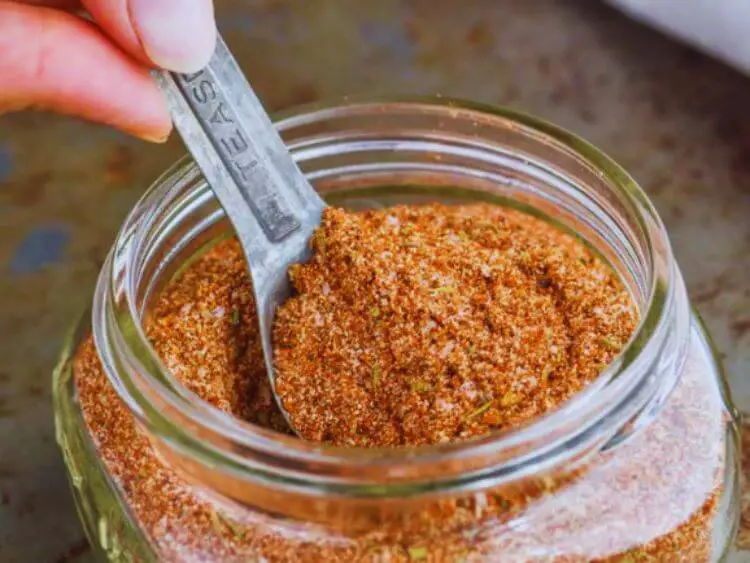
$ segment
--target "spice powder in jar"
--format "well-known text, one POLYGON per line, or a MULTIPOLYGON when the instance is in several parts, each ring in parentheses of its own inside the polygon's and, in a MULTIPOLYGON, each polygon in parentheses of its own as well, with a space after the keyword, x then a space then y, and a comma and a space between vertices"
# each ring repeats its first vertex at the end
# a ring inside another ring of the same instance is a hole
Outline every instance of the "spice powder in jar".
MULTIPOLYGON (((312 242, 314 256, 309 264, 295 266, 289 274, 298 293, 280 308, 274 328, 279 395, 305 439, 355 446, 400 446, 458 440, 523 424, 555 408, 589 384, 628 340, 637 322, 636 309, 615 274, 578 240, 529 215, 500 206, 483 205, 401 207, 356 214, 328 208, 312 242)), ((363 536, 332 534, 329 542, 315 534, 287 534, 261 520, 217 507, 160 460, 107 379, 90 339, 75 358, 74 375, 85 421, 105 463, 141 528, 164 560, 267 561, 489 561, 476 532, 484 522, 498 522, 579 475, 535 486, 511 498, 490 491, 479 500, 461 500, 424 513, 409 529, 373 529, 363 536)), ((157 353, 180 382, 203 399, 227 413, 282 432, 290 432, 274 402, 265 373, 250 282, 239 243, 232 239, 219 242, 194 261, 160 296, 144 328, 157 353)), ((701 419, 702 390, 687 374, 660 422, 644 436, 662 449, 651 455, 648 443, 624 463, 619 474, 595 493, 603 512, 622 510, 634 518, 622 520, 623 531, 648 529, 659 515, 638 513, 638 505, 649 506, 650 487, 639 488, 642 498, 620 497, 620 488, 643 479, 691 482, 684 468, 699 455, 716 456, 715 448, 693 449, 701 419), (682 436, 670 437, 672 421, 687 406, 696 420, 682 436), (663 455, 674 465, 662 467, 663 455)), ((718 490, 707 497, 699 510, 662 536, 596 560, 629 561, 708 561, 718 490)), ((510 539, 507 548, 513 561, 586 561, 592 558, 539 555, 510 539)), ((548 529, 533 530, 534 541, 580 526, 573 516, 568 523, 549 518, 548 529)), ((617 544, 614 531, 587 538, 601 551, 617 544)))
POLYGON ((313 261, 293 267, 290 274, 298 295, 280 307, 275 327, 277 390, 295 428, 307 439, 354 446, 422 445, 450 441, 517 426, 555 408, 595 378, 629 339, 638 320, 634 305, 614 273, 575 239, 527 214, 491 205, 449 206, 429 205, 417 207, 404 206, 355 214, 335 209, 325 209, 321 226, 312 239, 313 261))

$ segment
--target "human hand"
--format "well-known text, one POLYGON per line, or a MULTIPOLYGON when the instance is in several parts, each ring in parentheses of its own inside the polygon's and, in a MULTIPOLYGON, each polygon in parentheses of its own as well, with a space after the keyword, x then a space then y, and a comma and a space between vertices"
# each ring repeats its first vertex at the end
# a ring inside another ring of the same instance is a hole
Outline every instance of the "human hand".
POLYGON ((216 36, 212 0, 0 0, 0 114, 28 108, 37 108, 78 116, 109 125, 150 141, 164 141, 171 131, 171 122, 164 100, 148 72, 149 67, 160 67, 179 72, 195 72, 207 63, 213 51, 216 36), (96 23, 81 18, 84 8, 96 23))

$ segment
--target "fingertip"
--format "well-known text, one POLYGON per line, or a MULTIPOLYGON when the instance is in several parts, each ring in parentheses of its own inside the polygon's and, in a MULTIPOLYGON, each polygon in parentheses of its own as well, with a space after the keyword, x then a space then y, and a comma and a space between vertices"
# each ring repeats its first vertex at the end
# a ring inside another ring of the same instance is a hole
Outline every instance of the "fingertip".
POLYGON ((129 0, 129 14, 132 25, 148 58, 159 67, 176 72, 185 73, 196 72, 206 66, 214 52, 217 34, 212 0, 129 0))

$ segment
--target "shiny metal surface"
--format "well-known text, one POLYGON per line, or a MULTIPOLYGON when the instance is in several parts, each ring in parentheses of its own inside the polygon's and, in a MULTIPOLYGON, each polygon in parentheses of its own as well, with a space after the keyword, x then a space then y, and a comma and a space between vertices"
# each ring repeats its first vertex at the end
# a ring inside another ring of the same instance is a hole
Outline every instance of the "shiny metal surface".
MULTIPOLYGON (((206 68, 194 74, 186 75, 157 72, 155 76, 167 100, 175 126, 226 213, 242 246, 253 281, 266 369, 274 390, 275 384, 272 339, 272 326, 276 309, 289 295, 291 289, 287 272, 291 264, 307 261, 310 253, 308 241, 319 222, 324 203, 303 175, 289 153, 262 105, 223 40, 219 37, 214 55, 206 68)), ((277 395, 280 410, 288 417, 277 395)))

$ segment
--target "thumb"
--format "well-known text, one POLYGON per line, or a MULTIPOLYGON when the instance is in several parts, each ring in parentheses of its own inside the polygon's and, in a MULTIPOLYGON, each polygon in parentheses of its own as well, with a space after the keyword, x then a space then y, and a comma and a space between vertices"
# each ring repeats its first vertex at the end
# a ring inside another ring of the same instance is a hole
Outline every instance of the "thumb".
POLYGON ((212 0, 82 0, 85 8, 103 29, 125 50, 138 59, 148 64, 183 73, 198 71, 208 63, 215 47, 216 31, 212 0))

